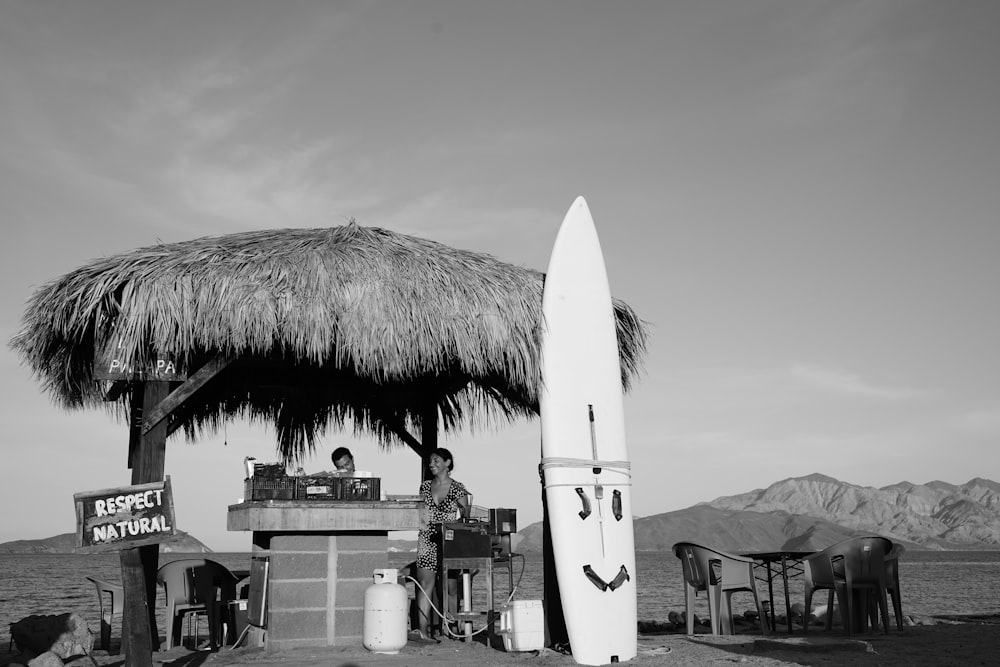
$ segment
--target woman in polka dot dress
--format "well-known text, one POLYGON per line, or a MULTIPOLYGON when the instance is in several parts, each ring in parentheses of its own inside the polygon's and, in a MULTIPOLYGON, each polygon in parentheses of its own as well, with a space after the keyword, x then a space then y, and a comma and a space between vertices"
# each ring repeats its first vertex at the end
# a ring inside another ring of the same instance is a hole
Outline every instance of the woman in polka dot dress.
MULTIPOLYGON (((437 577, 439 528, 438 524, 456 520, 459 516, 468 517, 470 508, 468 491, 462 483, 451 478, 454 462, 452 454, 447 449, 438 448, 429 456, 428 465, 432 478, 423 482, 420 487, 420 495, 424 505, 421 514, 421 529, 418 533, 417 578, 426 595, 417 590, 417 599, 419 615, 419 639, 429 639, 431 603, 429 598, 433 593, 437 577)), ((455 595, 457 590, 457 579, 448 579, 448 595, 455 595)))

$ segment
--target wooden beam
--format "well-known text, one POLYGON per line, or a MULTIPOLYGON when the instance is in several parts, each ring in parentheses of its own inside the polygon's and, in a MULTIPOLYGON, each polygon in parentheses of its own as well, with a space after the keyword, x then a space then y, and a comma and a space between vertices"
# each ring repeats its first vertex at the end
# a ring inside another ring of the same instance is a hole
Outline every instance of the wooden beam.
POLYGON ((147 433, 165 419, 197 391, 231 363, 232 358, 224 355, 218 355, 209 361, 145 415, 143 422, 143 434, 147 433))
POLYGON ((407 431, 402 421, 398 420, 383 420, 394 434, 395 434, 416 453, 422 457, 424 456, 424 446, 407 431))
POLYGON ((118 400, 121 396, 128 388, 130 382, 123 380, 119 380, 113 382, 106 393, 104 399, 105 402, 112 402, 118 400))
POLYGON ((178 419, 179 420, 170 421, 168 425, 167 433, 167 437, 171 436, 175 432, 183 426, 182 420, 178 419))

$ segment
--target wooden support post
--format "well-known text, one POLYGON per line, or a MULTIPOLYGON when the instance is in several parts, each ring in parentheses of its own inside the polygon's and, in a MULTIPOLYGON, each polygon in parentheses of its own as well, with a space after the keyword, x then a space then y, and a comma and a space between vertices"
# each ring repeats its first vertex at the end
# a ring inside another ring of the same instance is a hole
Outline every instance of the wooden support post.
MULTIPOLYGON (((155 544, 120 550, 125 607, 123 616, 125 664, 129 667, 152 667, 152 651, 160 648, 155 615, 156 586, 159 546, 155 544)), ((165 480, 165 446, 167 427, 165 419, 136 439, 137 424, 135 424, 136 402, 142 400, 142 413, 150 413, 169 393, 169 383, 165 381, 149 381, 136 384, 133 395, 133 422, 130 429, 130 461, 132 465, 132 485, 165 480), (142 398, 138 395, 141 386, 142 398)))
POLYGON ((557 579, 546 492, 543 485, 542 494, 543 520, 543 607, 544 629, 544 645, 550 648, 560 644, 568 644, 568 633, 563 612, 559 587, 557 579))
POLYGON ((424 407, 421 422, 421 438, 422 442, 421 461, 421 482, 431 478, 428 466, 430 453, 438 447, 438 413, 436 404, 430 404, 424 407))
POLYGON ((129 470, 133 470, 135 466, 134 460, 139 450, 142 436, 143 407, 141 398, 137 394, 142 392, 142 385, 140 382, 133 390, 130 404, 129 427, 129 436, 127 466, 129 470))
POLYGON ((125 666, 130 667, 151 667, 153 647, 148 618, 148 611, 153 606, 148 604, 145 592, 145 581, 140 552, 140 548, 125 548, 119 551, 125 604, 123 620, 122 651, 125 655, 125 666))

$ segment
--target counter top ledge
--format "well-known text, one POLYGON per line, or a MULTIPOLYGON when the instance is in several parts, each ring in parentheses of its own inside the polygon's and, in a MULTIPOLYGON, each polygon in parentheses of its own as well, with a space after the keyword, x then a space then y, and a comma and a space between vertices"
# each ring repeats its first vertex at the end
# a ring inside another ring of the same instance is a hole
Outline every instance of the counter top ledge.
POLYGON ((381 501, 340 502, 324 501, 264 500, 239 503, 228 507, 227 526, 228 531, 282 531, 305 532, 350 531, 397 531, 418 530, 419 502, 381 501))

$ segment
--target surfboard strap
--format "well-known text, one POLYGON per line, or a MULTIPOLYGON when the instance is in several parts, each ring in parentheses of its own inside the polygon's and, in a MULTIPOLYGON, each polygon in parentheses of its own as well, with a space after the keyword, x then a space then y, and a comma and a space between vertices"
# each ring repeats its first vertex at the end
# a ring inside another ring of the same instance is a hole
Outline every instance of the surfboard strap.
POLYGON ((623 563, 620 569, 619 573, 612 582, 609 582, 608 587, 613 591, 622 585, 625 581, 629 581, 630 579, 627 569, 623 563))
POLYGON ((609 590, 614 591, 630 579, 627 569, 623 563, 619 571, 614 580, 610 582, 605 582, 593 569, 590 564, 583 565, 583 571, 587 578, 598 588, 603 592, 609 590))
POLYGON ((610 483, 605 481, 601 482, 580 483, 576 482, 554 483, 543 484, 544 488, 571 487, 577 488, 590 487, 596 487, 600 486, 607 487, 631 487, 632 485, 630 481, 626 481, 618 483, 610 483))
POLYGON ((585 520, 591 513, 591 509, 589 500, 584 491, 583 488, 578 486, 575 489, 581 500, 583 508, 579 513, 580 518, 585 520))
POLYGON ((575 467, 608 469, 630 475, 630 470, 631 466, 629 461, 605 461, 593 459, 583 459, 560 457, 546 457, 541 459, 539 467, 540 471, 555 467, 563 468, 568 467, 575 467))
POLYGON ((583 572, 592 583, 603 592, 608 589, 608 585, 592 568, 590 564, 585 564, 583 567, 583 572))

